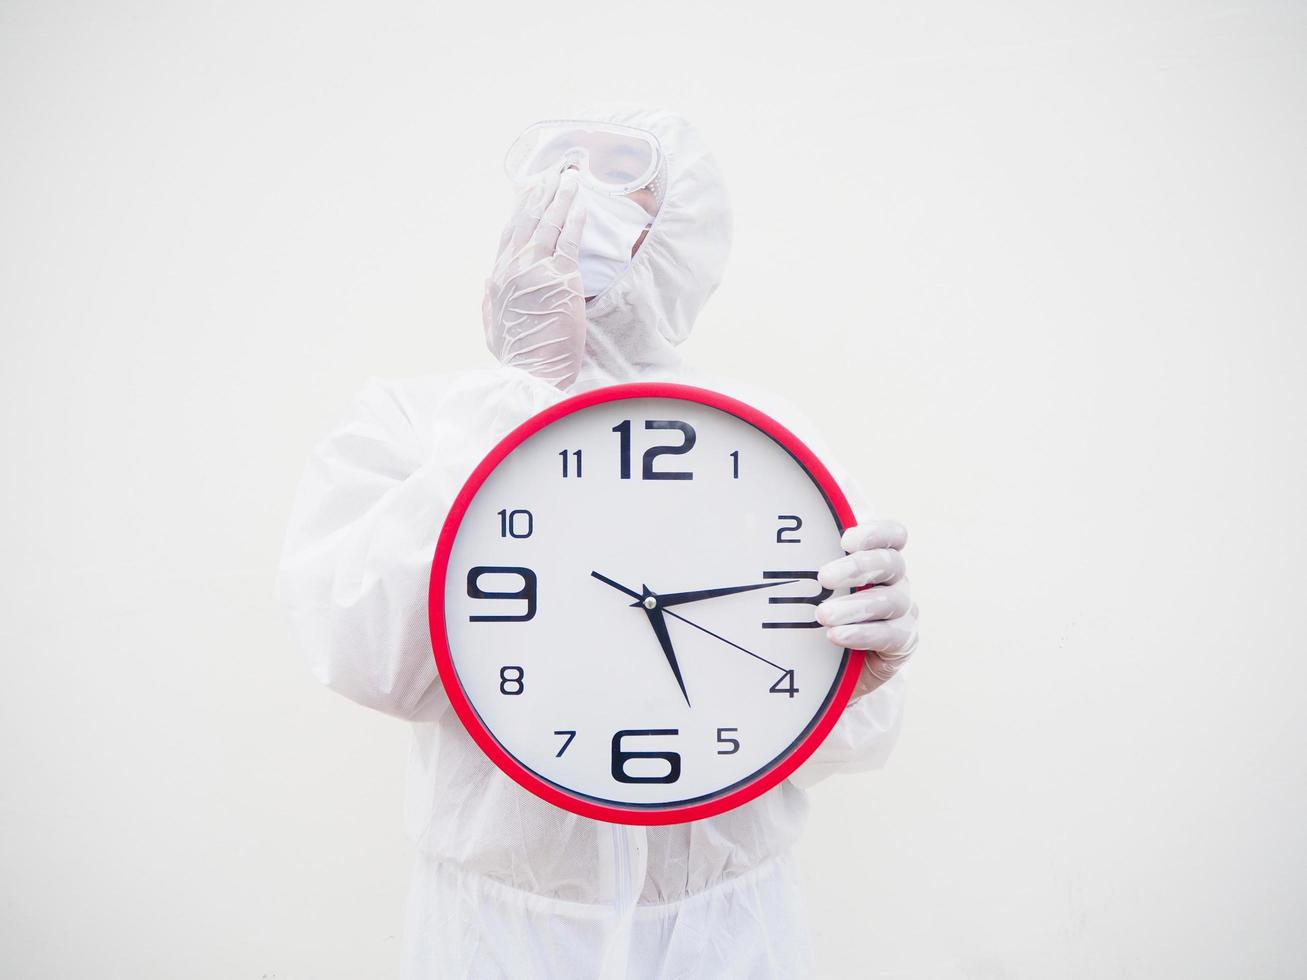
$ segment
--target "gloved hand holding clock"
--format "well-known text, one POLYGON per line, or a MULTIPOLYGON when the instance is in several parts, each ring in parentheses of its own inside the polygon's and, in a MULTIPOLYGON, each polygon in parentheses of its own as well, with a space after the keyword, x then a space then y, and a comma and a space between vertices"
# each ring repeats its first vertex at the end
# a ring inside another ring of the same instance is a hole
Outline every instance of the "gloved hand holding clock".
POLYGON ((875 690, 890 679, 908 661, 917 644, 917 607, 911 598, 902 551, 907 539, 907 530, 894 520, 876 520, 847 529, 840 543, 849 554, 823 566, 818 573, 819 584, 826 589, 854 588, 862 590, 830 599, 817 606, 816 619, 828 628, 827 637, 839 647, 869 651, 855 692, 854 699, 875 690))

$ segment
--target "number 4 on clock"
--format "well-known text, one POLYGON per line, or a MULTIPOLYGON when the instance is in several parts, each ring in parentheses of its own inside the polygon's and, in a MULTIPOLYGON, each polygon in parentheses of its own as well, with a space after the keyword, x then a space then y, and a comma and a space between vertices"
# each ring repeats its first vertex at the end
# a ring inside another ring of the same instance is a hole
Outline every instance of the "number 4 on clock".
POLYGON ((785 670, 782 674, 769 689, 770 692, 785 694, 791 699, 797 694, 799 689, 795 685, 795 678, 793 670, 785 670))

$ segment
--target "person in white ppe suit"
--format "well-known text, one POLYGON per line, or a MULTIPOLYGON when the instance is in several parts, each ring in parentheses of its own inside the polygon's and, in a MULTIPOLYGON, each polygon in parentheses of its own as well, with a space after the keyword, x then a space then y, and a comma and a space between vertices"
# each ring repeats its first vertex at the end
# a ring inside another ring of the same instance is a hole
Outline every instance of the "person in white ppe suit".
POLYGON ((403 971, 407 978, 799 978, 806 972, 806 933, 792 851, 806 814, 805 786, 833 773, 881 766, 898 734, 905 663, 916 644, 916 614, 904 577, 902 526, 871 519, 859 493, 803 418, 771 395, 689 371, 676 352, 722 275, 730 240, 729 204, 718 168, 693 129, 675 113, 633 110, 534 126, 515 143, 508 167, 524 190, 503 235, 483 306, 487 343, 502 364, 492 369, 368 383, 347 423, 316 448, 303 477, 285 543, 278 586, 298 641, 320 681, 356 702, 413 722, 406 824, 419 853, 410 893, 403 971), (835 473, 861 520, 819 575, 825 587, 872 586, 822 604, 817 614, 834 644, 871 651, 853 699, 826 742, 789 780, 739 809, 695 823, 645 828, 603 824, 556 808, 519 787, 484 756, 466 733, 440 686, 429 637, 426 602, 433 550, 448 508, 474 466, 509 431, 538 411, 580 390, 636 380, 670 380, 723 390, 761 408, 798 433, 835 473))

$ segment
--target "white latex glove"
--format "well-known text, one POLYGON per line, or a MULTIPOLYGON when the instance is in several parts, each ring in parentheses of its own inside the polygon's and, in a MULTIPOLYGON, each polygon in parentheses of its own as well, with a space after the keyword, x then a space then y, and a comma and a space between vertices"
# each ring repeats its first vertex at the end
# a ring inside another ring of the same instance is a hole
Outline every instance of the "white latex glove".
POLYGON ((573 173, 552 174, 546 181, 526 193, 503 232, 494 269, 484 288, 483 317, 487 346, 503 364, 520 368, 562 389, 572 385, 581 367, 586 329, 585 306, 577 258, 585 211, 577 202, 577 182, 573 173))
POLYGON ((840 544, 848 554, 823 566, 817 574, 820 586, 830 589, 869 587, 850 594, 829 599, 817 606, 816 618, 827 630, 828 638, 838 647, 869 651, 853 697, 869 693, 885 683, 906 663, 916 647, 918 610, 910 595, 902 551, 907 539, 907 530, 895 520, 880 520, 856 526, 845 531, 840 544))

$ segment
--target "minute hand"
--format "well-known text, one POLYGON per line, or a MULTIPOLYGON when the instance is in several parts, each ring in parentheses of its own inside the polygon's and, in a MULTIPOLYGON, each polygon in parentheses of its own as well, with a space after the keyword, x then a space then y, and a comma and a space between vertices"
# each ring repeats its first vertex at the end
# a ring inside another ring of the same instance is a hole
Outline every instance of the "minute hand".
POLYGON ((788 584, 798 581, 796 578, 789 580, 774 580, 759 584, 692 591, 677 593, 658 593, 657 598, 658 605, 663 607, 682 604, 717 597, 788 584))

